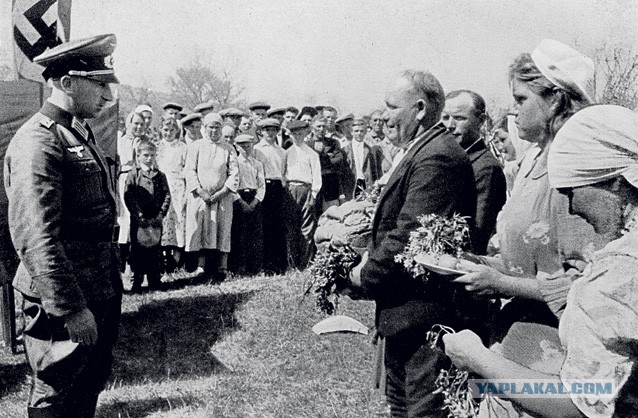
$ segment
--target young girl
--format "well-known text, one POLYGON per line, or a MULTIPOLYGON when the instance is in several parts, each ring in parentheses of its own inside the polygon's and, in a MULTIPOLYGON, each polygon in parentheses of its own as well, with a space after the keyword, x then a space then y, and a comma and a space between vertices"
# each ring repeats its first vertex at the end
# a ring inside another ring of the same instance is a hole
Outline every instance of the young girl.
POLYGON ((126 182, 124 192, 124 199, 131 216, 131 248, 130 263, 133 274, 132 292, 139 292, 145 274, 150 289, 160 289, 161 261, 161 245, 160 238, 162 222, 168 211, 171 199, 167 180, 165 174, 156 169, 156 146, 149 140, 139 142, 136 146, 136 166, 129 172, 126 182), (146 238, 153 235, 157 236, 156 240, 146 238))
POLYGON ((185 243, 185 230, 186 204, 185 193, 186 185, 183 171, 186 159, 187 145, 178 139, 179 129, 175 119, 170 117, 163 120, 161 130, 162 140, 157 152, 157 163, 159 170, 165 174, 167 179, 171 197, 171 203, 166 216, 163 221, 163 226, 161 244, 164 257, 164 265, 166 273, 174 272, 180 263, 185 243))

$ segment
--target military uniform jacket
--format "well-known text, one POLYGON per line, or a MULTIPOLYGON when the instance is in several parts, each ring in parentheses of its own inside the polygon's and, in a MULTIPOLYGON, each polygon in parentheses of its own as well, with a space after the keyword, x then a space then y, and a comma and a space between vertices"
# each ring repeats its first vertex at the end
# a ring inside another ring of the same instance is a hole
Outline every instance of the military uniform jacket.
POLYGON ((15 289, 28 296, 40 299, 47 313, 54 316, 61 316, 76 312, 88 306, 121 294, 122 285, 119 275, 116 247, 112 243, 116 216, 114 186, 104 155, 95 143, 90 128, 76 125, 72 115, 47 101, 42 109, 20 128, 8 146, 4 164, 4 179, 9 202, 9 225, 13 243, 21 261, 13 283, 15 289))

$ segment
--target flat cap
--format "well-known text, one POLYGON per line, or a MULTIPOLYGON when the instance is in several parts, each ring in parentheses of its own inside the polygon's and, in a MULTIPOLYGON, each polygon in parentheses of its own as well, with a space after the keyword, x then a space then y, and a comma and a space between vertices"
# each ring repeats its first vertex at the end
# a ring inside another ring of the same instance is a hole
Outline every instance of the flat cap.
POLYGON ((221 110, 219 113, 220 116, 225 117, 229 116, 234 117, 244 116, 245 114, 242 110, 235 108, 228 108, 221 110))
POLYGON ((221 125, 223 124, 223 120, 221 116, 217 113, 210 113, 205 116, 203 120, 203 124, 204 126, 211 125, 215 123, 221 125))
POLYGON ((174 109, 178 111, 178 112, 183 110, 183 106, 177 103, 173 102, 168 102, 162 105, 162 109, 166 110, 167 109, 174 109))
POLYGON ((269 110, 268 109, 267 116, 269 117, 279 114, 283 115, 286 111, 286 108, 280 107, 276 108, 273 108, 269 110))
POLYGON ((271 127, 280 128, 281 124, 280 124, 279 120, 272 118, 267 118, 256 122, 257 126, 262 128, 267 127, 271 127))
POLYGON ((66 75, 85 77, 105 83, 119 83, 114 71, 112 54, 117 43, 115 34, 105 34, 63 43, 35 57, 33 61, 45 67, 43 74, 44 79, 59 78, 66 75))
POLYGON ((196 120, 202 120, 202 114, 200 113, 192 113, 180 119, 180 121, 183 126, 191 123, 196 120))
POLYGON ((354 115, 351 113, 338 117, 334 122, 338 124, 345 121, 354 119, 354 115))
POLYGON ((248 143, 255 142, 255 140, 254 136, 246 134, 241 134, 236 137, 235 136, 234 142, 237 144, 244 143, 248 143))
POLYGON ((209 101, 210 102, 206 102, 196 105, 193 109, 195 112, 202 113, 205 111, 214 109, 214 105, 213 103, 209 101))
POLYGON ((308 128, 309 124, 306 122, 298 120, 293 120, 287 124, 287 129, 292 132, 308 128))
POLYGON ((250 110, 259 109, 263 109, 267 110, 271 108, 271 106, 265 102, 261 101, 257 101, 257 102, 250 103, 248 107, 250 110))

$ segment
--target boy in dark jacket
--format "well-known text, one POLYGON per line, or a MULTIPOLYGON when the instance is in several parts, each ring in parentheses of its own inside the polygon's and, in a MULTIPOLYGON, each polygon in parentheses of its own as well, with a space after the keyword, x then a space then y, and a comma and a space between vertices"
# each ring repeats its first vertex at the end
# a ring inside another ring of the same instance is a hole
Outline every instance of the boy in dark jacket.
POLYGON ((131 216, 130 240, 131 244, 130 264, 133 272, 133 283, 131 291, 135 293, 139 292, 145 275, 146 275, 149 289, 159 289, 161 284, 160 277, 162 269, 161 254, 161 235, 162 221, 169 208, 171 198, 166 176, 156 168, 156 145, 149 141, 141 141, 136 147, 137 164, 129 173, 125 184, 124 199, 131 216), (140 234, 140 229, 147 229, 140 234))

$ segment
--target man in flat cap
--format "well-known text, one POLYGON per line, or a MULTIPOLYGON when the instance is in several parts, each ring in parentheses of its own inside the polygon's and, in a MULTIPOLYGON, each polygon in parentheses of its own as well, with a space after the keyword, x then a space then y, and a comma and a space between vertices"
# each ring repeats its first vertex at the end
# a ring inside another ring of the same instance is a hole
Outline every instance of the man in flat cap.
POLYGON ((318 116, 312 121, 312 132, 305 140, 308 145, 318 153, 321 162, 322 180, 322 190, 317 203, 318 212, 322 213, 330 207, 338 205, 340 200, 346 199, 341 182, 344 169, 343 165, 345 161, 345 157, 337 139, 331 136, 326 133, 327 125, 325 119, 318 116))
POLYGON ((235 145, 238 150, 239 184, 234 203, 233 212, 231 248, 229 259, 229 267, 232 272, 241 275, 252 275, 257 274, 262 270, 263 252, 263 224, 261 204, 265 195, 265 181, 263 164, 255 158, 254 151, 255 138, 251 135, 241 134, 234 139, 235 145))
POLYGON ((343 148, 349 144, 352 140, 352 129, 354 117, 355 116, 351 113, 345 115, 339 116, 335 121, 336 128, 336 132, 341 135, 340 142, 341 147, 343 148))
POLYGON ((264 166, 266 189, 262 204, 264 243, 264 269, 266 273, 280 274, 285 272, 288 265, 288 259, 286 246, 285 223, 287 216, 281 208, 285 208, 285 179, 284 175, 285 167, 285 152, 277 141, 277 133, 279 129, 279 122, 274 119, 265 119, 256 122, 258 135, 261 140, 255 146, 255 156, 264 166))
POLYGON ((283 121, 284 117, 284 113, 286 112, 286 108, 280 107, 276 108, 273 108, 267 111, 267 114, 268 118, 272 118, 277 119, 280 123, 280 125, 283 121))
POLYGON ((162 107, 162 108, 164 112, 162 118, 171 117, 176 118, 179 113, 183 110, 183 106, 177 103, 173 102, 166 102, 162 107))
POLYGON ((322 187, 322 169, 319 156, 304 140, 310 128, 306 122, 294 121, 289 124, 289 130, 293 138, 293 145, 285 151, 285 176, 287 180, 288 189, 293 201, 287 232, 288 247, 294 266, 300 269, 305 268, 315 253, 314 236, 317 225, 317 218, 316 203, 322 187))
POLYGON ((36 57, 34 61, 45 67, 44 77, 52 88, 52 94, 40 110, 19 129, 8 146, 4 164, 5 182, 9 203, 9 225, 13 242, 21 261, 12 286, 24 296, 23 310, 25 319, 24 342, 26 355, 33 372, 28 407, 28 417, 94 417, 98 397, 110 375, 120 316, 122 287, 118 263, 118 250, 115 242, 116 204, 115 184, 106 159, 85 119, 95 118, 113 97, 109 84, 118 82, 113 70, 112 53, 116 44, 115 35, 101 35, 62 44, 36 57))
POLYGON ((197 113, 200 113, 202 116, 202 118, 206 116, 209 113, 213 112, 214 108, 214 103, 213 105, 212 101, 208 101, 197 105, 192 109, 197 113))
POLYGON ((235 108, 227 108, 220 111, 219 114, 224 120, 225 124, 232 124, 235 128, 239 127, 242 117, 246 114, 242 110, 235 108))
POLYGON ((271 107, 270 105, 262 101, 260 101, 251 103, 248 107, 251 112, 254 122, 256 122, 267 117, 267 112, 271 107))

